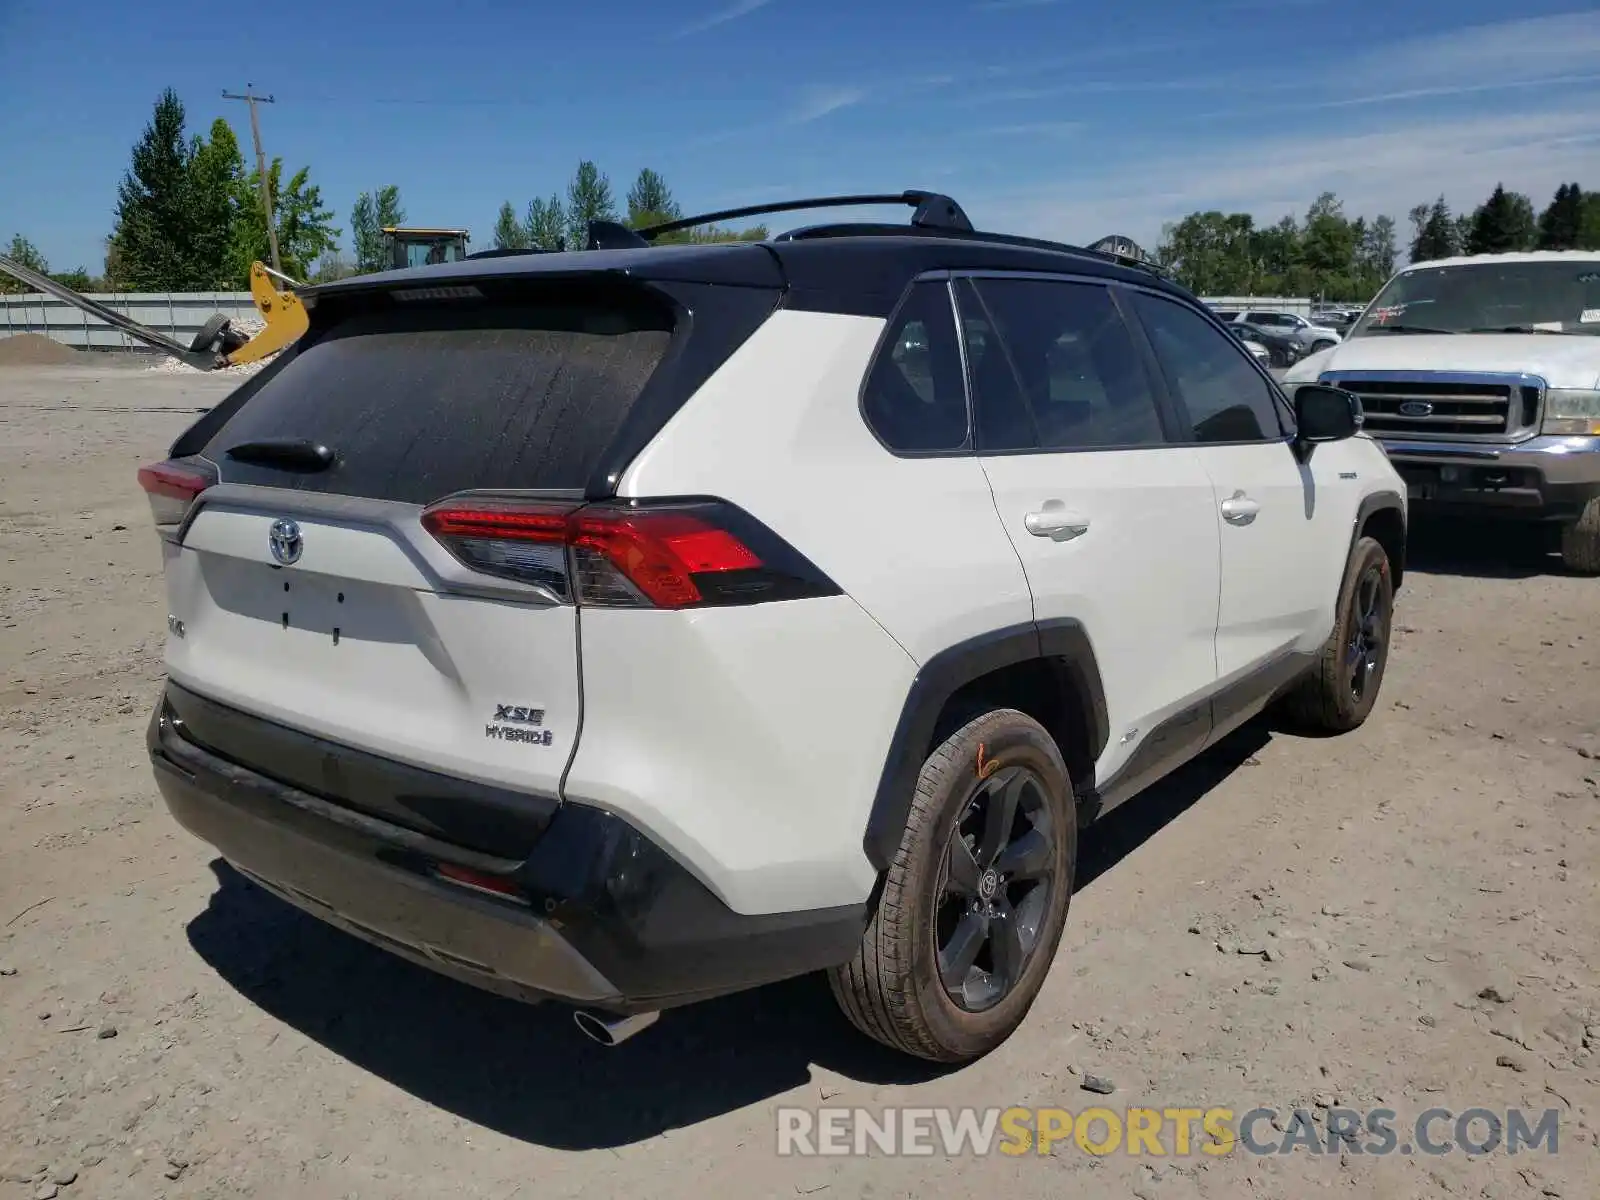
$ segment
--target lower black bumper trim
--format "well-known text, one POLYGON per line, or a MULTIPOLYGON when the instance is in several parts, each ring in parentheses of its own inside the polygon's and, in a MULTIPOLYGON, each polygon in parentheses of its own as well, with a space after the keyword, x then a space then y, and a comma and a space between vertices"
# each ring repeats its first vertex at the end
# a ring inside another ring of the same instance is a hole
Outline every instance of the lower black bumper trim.
POLYGON ((734 913, 673 857, 621 818, 595 807, 569 803, 558 808, 530 853, 520 861, 455 846, 290 786, 187 740, 165 699, 152 717, 147 739, 158 786, 175 819, 245 874, 296 906, 346 931, 454 978, 523 1000, 554 998, 618 1012, 665 1008, 813 972, 849 960, 868 920, 866 906, 755 916, 734 913), (440 881, 431 869, 442 862, 489 872, 517 884, 523 904, 440 881))

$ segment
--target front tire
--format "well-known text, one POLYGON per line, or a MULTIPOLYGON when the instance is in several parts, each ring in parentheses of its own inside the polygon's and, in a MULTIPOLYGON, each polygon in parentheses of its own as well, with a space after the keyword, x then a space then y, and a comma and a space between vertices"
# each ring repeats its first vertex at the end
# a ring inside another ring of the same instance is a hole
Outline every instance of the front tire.
POLYGON ((1292 723, 1310 730, 1329 733, 1346 733, 1364 724, 1376 701, 1386 666, 1392 626, 1393 582, 1388 555, 1374 538, 1362 536, 1355 545, 1341 585, 1334 627, 1312 670, 1285 696, 1283 709, 1292 723))
POLYGON ((888 870, 877 909, 851 962, 830 972, 830 987, 845 1016, 866 1035, 904 1053, 937 1062, 964 1062, 983 1056, 1006 1040, 1025 1018, 1047 975, 1064 927, 1075 876, 1077 830, 1074 792, 1058 746, 1043 726, 1021 712, 1003 708, 975 718, 947 738, 924 762, 901 844, 888 870))
POLYGON ((1561 526, 1560 551, 1564 566, 1573 572, 1587 575, 1600 574, 1600 497, 1589 500, 1576 522, 1561 526))
POLYGON ((1325 350, 1330 349, 1338 343, 1329 340, 1324 339, 1314 342, 1310 349, 1310 354, 1315 354, 1325 350))

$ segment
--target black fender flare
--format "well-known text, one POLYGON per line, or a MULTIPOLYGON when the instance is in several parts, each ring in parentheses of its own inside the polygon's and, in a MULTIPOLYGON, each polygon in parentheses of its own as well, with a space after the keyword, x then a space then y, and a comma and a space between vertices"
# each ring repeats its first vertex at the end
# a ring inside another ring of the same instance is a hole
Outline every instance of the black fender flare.
POLYGON ((1408 518, 1405 504, 1398 492, 1390 489, 1371 492, 1363 498, 1352 523, 1347 559, 1353 554, 1356 543, 1371 517, 1381 511, 1392 510, 1398 514, 1402 532, 1402 541, 1398 554, 1391 563, 1394 589, 1399 589, 1405 570, 1405 539, 1408 528, 1408 518))
POLYGON ((1102 681, 1091 641, 1081 622, 1063 619, 1000 628, 953 645, 926 660, 911 683, 888 752, 866 826, 864 852, 877 870, 886 870, 899 848, 907 822, 918 777, 942 710, 960 688, 994 671, 1036 659, 1049 660, 1064 673, 1064 686, 1076 691, 1088 725, 1090 762, 1097 761, 1109 738, 1109 724, 1102 681))

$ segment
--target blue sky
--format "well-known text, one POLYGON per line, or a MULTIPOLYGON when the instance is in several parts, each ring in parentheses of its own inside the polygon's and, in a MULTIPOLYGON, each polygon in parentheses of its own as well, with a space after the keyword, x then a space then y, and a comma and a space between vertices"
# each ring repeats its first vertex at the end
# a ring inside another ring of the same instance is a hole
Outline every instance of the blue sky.
POLYGON ((1489 0, 860 0, 613 0, 612 4, 334 0, 196 6, 193 0, 0 0, 0 60, 6 63, 0 143, 0 238, 25 233, 57 267, 100 266, 118 181, 161 88, 177 88, 195 131, 228 117, 249 152, 247 112, 220 95, 250 83, 278 100, 261 111, 266 149, 293 168, 309 164, 348 239, 349 209, 360 190, 397 182, 411 223, 468 225, 486 246, 498 206, 563 189, 580 157, 594 158, 621 196, 641 165, 660 170, 689 210, 830 192, 925 187, 951 192, 982 226, 1085 242, 1115 230, 1153 247, 1163 222, 1202 207, 1249 211, 1269 222, 1334 189, 1352 214, 1394 214, 1443 191, 1456 208, 1475 206, 1499 179, 1543 204, 1564 178, 1600 188, 1600 10, 1529 0, 1516 7, 1489 0))

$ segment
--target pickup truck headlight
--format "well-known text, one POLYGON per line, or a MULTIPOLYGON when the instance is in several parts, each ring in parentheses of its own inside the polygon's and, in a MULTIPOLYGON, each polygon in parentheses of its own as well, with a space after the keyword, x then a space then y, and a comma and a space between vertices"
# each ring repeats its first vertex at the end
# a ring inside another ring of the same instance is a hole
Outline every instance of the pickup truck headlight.
POLYGON ((1546 394, 1545 411, 1540 430, 1545 435, 1568 436, 1600 435, 1600 390, 1580 389, 1550 389, 1546 394))

